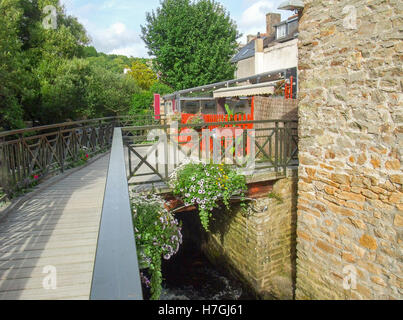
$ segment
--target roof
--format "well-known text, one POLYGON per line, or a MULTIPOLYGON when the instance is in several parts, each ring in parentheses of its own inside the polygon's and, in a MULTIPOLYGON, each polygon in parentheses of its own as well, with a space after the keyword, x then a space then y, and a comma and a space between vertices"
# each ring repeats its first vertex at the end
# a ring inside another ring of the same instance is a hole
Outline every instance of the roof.
POLYGON ((274 90, 275 82, 264 82, 266 83, 261 83, 250 85, 239 86, 226 88, 222 88, 214 91, 214 98, 230 97, 247 96, 266 94, 273 94, 274 90))
MULTIPOLYGON (((274 34, 270 36, 262 36, 263 42, 263 47, 266 48, 269 46, 275 45, 277 43, 285 42, 294 39, 298 37, 298 25, 291 30, 290 30, 286 37, 281 38, 277 40, 274 34)), ((255 39, 248 43, 237 52, 231 59, 231 63, 238 63, 236 62, 255 56, 255 39)), ((294 15, 285 20, 284 20, 274 26, 284 25, 282 24, 290 23, 294 21, 298 21, 298 15, 294 15)))
POLYGON ((230 85, 234 85, 239 83, 248 82, 254 83, 257 82, 263 83, 266 79, 266 83, 268 81, 278 80, 281 79, 285 79, 286 74, 288 69, 279 69, 250 76, 241 78, 223 81, 200 86, 181 90, 175 92, 170 94, 164 95, 163 98, 165 100, 178 99, 178 97, 187 94, 191 94, 197 92, 202 92, 213 89, 218 89, 224 87, 229 87, 230 85))
POLYGON ((255 40, 252 40, 243 47, 232 57, 231 62, 231 63, 235 63, 241 60, 243 60, 254 56, 255 54, 255 40))

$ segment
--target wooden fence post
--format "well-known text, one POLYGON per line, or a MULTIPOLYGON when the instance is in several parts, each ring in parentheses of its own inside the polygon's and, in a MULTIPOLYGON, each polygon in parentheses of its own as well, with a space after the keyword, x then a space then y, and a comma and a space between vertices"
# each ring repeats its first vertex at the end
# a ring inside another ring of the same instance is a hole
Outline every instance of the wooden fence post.
POLYGON ((10 178, 9 174, 7 156, 6 151, 5 138, 1 139, 0 140, 0 186, 4 191, 4 192, 8 194, 10 190, 10 178))

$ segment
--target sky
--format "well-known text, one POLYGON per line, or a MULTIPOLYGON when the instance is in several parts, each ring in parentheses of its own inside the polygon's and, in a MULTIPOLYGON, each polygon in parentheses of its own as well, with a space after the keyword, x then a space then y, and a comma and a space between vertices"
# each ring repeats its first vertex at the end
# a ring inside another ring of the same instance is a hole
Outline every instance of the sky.
MULTIPOLYGON (((93 45, 98 51, 110 54, 119 54, 136 57, 148 57, 147 49, 140 37, 141 33, 141 25, 146 25, 146 13, 150 12, 160 6, 160 0, 60 0, 65 7, 67 14, 77 17, 79 21, 84 25, 92 41, 91 45, 93 45)), ((278 10, 276 9, 283 0, 218 0, 229 13, 231 18, 236 22, 238 29, 243 35, 238 41, 242 43, 246 43, 246 35, 250 34, 265 33, 266 29, 265 20, 266 13, 271 12, 282 13, 282 20, 292 15, 292 11, 278 10)))

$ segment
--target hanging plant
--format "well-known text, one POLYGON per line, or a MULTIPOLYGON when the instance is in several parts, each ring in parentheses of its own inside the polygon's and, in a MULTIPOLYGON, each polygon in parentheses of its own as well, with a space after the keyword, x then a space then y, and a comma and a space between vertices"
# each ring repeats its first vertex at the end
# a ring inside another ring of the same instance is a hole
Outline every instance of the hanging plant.
POLYGON ((229 166, 221 164, 189 163, 177 168, 171 176, 170 184, 175 195, 181 196, 185 206, 195 205, 198 209, 201 223, 206 232, 209 230, 209 222, 212 215, 213 209, 218 207, 222 202, 229 210, 229 202, 231 197, 236 196, 240 196, 242 200, 247 189, 245 176, 239 174, 229 166))
POLYGON ((149 194, 132 194, 131 199, 133 215, 133 220, 138 258, 140 269, 148 269, 152 279, 148 279, 144 272, 141 272, 141 281, 148 287, 150 287, 151 299, 155 300, 159 299, 162 288, 161 284, 162 282, 161 263, 163 258, 167 260, 177 253, 182 242, 181 225, 165 208, 163 199, 157 195, 149 194))

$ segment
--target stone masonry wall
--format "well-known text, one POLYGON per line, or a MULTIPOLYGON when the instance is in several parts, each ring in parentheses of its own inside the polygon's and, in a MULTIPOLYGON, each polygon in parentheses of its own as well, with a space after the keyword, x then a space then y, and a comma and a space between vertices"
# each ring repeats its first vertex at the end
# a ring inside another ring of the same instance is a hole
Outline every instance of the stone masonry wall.
POLYGON ((297 178, 296 176, 277 180, 273 183, 271 195, 279 195, 278 199, 268 197, 268 192, 258 199, 254 206, 257 212, 253 212, 249 215, 243 214, 239 207, 234 207, 232 212, 215 212, 215 220, 210 224, 210 233, 205 233, 206 238, 203 242, 202 249, 211 262, 217 266, 221 266, 228 270, 242 281, 260 297, 269 299, 274 297, 281 299, 292 299, 295 283, 295 266, 296 192, 297 178))
POLYGON ((310 0, 305 3, 299 27, 299 162, 297 241, 297 276, 296 299, 403 299, 403 192, 402 156, 403 138, 402 68, 403 52, 403 2, 398 0, 352 0, 330 1, 310 0), (356 270, 356 286, 351 282, 351 288, 343 286, 343 279, 355 273, 348 270, 356 270))

